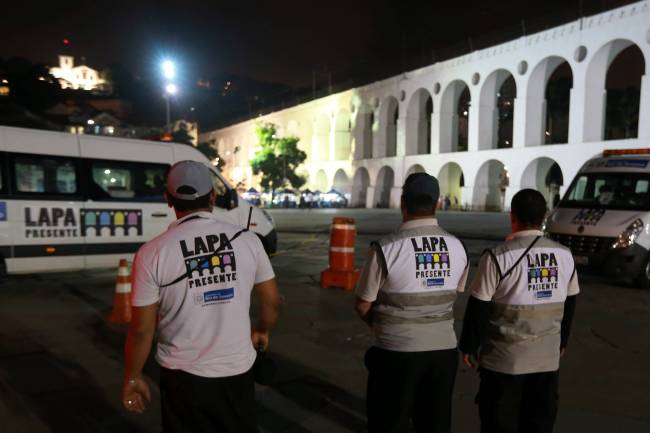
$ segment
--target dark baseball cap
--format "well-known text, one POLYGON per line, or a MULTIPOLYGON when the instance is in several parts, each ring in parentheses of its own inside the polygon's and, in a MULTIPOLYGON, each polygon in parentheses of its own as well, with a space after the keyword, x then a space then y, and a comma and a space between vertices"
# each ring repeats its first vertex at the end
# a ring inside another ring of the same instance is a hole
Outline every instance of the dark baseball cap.
POLYGON ((409 175, 404 183, 402 194, 406 200, 423 195, 431 196, 434 203, 438 201, 440 192, 438 180, 434 177, 426 173, 414 173, 409 175))
POLYGON ((210 193, 213 189, 212 177, 209 168, 205 165, 199 162, 187 160, 175 163, 170 169, 167 175, 166 187, 167 193, 176 198, 182 200, 195 200, 210 193))

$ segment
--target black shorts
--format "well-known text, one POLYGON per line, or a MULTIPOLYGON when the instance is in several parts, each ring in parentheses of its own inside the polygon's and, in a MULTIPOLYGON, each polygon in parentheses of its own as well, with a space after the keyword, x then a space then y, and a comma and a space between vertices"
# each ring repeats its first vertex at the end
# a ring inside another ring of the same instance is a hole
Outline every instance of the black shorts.
POLYGON ((179 370, 166 369, 161 367, 161 377, 160 384, 163 433, 197 433, 202 432, 258 433, 255 407, 253 370, 235 376, 216 378, 207 378, 198 376, 179 370))

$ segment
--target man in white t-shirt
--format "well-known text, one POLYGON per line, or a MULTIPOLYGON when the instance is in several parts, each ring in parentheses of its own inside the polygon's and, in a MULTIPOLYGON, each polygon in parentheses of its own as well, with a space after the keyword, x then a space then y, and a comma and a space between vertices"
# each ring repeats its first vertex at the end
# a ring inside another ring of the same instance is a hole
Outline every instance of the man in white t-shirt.
POLYGON ((150 397, 149 385, 142 379, 142 369, 149 354, 154 334, 158 332, 156 360, 161 366, 160 388, 163 432, 258 432, 255 412, 253 367, 257 350, 266 350, 270 332, 278 317, 279 297, 272 267, 260 241, 255 234, 212 218, 212 210, 216 196, 209 170, 205 165, 192 161, 182 161, 171 167, 167 177, 165 196, 169 206, 174 208, 177 218, 165 232, 142 246, 134 259, 133 271, 132 316, 125 347, 125 371, 122 399, 126 410, 141 413, 150 397), (258 324, 252 329, 249 312, 252 290, 259 297, 260 310, 258 324))

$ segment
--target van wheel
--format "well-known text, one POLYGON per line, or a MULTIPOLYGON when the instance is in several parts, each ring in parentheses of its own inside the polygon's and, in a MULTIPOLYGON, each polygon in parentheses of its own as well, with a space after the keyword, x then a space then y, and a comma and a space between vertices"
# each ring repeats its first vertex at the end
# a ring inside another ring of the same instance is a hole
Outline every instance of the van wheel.
POLYGON ((645 266, 642 269, 640 273, 636 279, 635 283, 637 283, 640 288, 646 290, 650 289, 650 256, 647 257, 645 266))

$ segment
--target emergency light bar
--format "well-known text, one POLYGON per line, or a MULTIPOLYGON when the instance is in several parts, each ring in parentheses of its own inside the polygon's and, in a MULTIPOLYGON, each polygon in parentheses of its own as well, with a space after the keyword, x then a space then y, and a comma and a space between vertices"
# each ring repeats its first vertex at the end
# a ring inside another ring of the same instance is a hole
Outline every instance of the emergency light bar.
POLYGON ((602 151, 604 157, 620 155, 650 155, 650 148, 641 148, 639 149, 611 149, 602 151))

